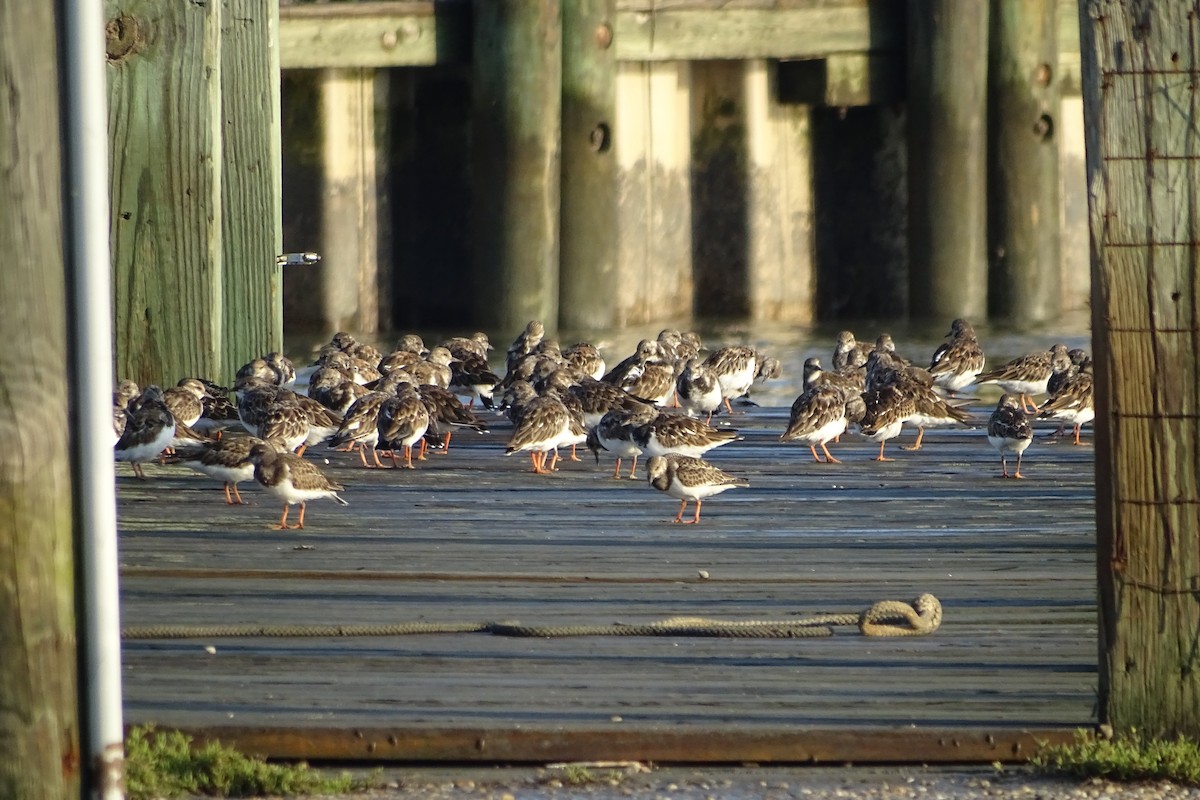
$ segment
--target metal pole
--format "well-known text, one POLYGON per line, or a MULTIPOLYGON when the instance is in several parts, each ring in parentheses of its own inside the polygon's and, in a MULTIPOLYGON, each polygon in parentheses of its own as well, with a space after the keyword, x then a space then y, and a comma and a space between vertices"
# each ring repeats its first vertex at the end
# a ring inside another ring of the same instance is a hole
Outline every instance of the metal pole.
POLYGON ((95 0, 61 0, 63 30, 61 56, 64 94, 63 121, 65 161, 65 237, 67 249, 69 343, 71 371, 72 446, 77 528, 77 585, 82 587, 82 597, 77 603, 81 673, 79 677, 82 713, 86 718, 83 739, 86 754, 85 787, 91 798, 122 799, 124 762, 115 487, 115 472, 111 446, 112 342, 107 96, 103 4, 95 0))

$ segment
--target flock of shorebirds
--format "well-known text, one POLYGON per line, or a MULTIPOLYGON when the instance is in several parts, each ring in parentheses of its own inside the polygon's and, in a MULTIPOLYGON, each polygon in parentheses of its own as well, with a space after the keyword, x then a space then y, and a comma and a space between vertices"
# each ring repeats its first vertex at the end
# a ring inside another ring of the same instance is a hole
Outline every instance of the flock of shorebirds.
MULTIPOLYGON (((634 353, 610 368, 597 347, 583 342, 564 349, 546 336, 543 324, 532 320, 506 350, 503 376, 491 370, 486 334, 449 339, 429 349, 417 335, 405 335, 389 354, 337 332, 310 365, 300 370, 278 352, 255 359, 239 369, 233 390, 193 376, 165 390, 121 380, 114 394, 115 456, 144 478, 142 464, 156 460, 182 464, 223 482, 227 504, 243 503, 237 484, 252 478, 284 503, 277 528, 303 528, 306 502, 326 497, 344 505, 338 486, 303 456, 306 448, 322 446, 357 452, 363 467, 409 467, 432 446, 446 453, 455 429, 488 430, 475 405, 506 415, 513 425, 504 453, 528 452, 534 474, 554 472, 561 448, 584 447, 616 456, 614 477, 622 476, 622 459, 630 460, 629 478, 635 478, 638 459, 643 456, 649 485, 681 501, 673 522, 698 523, 703 499, 748 483, 703 459, 706 452, 741 438, 736 431, 711 425, 714 413, 733 412, 731 402, 747 395, 755 382, 780 377, 781 363, 750 346, 726 346, 705 353, 698 335, 669 329, 639 343, 634 353), (289 508, 299 503, 299 520, 289 526, 289 508), (688 501, 695 501, 694 515, 684 518, 688 501)), ((906 424, 918 428, 915 443, 906 449, 920 449, 926 428, 971 424, 959 394, 973 386, 993 383, 1005 391, 987 423, 987 440, 999 452, 1003 477, 1021 478, 1022 455, 1033 439, 1033 416, 1074 426, 1074 444, 1080 444, 1080 427, 1094 419, 1091 360, 1086 352, 1057 344, 985 372, 985 356, 971 324, 958 318, 926 367, 901 357, 887 333, 868 346, 847 330, 838 335, 829 370, 815 357, 804 363, 804 389, 794 402, 781 441, 806 444, 816 462, 838 462, 827 446, 853 427, 880 446, 875 460, 886 461, 885 446, 906 424), (1047 395, 1039 407, 1032 398, 1047 395)))

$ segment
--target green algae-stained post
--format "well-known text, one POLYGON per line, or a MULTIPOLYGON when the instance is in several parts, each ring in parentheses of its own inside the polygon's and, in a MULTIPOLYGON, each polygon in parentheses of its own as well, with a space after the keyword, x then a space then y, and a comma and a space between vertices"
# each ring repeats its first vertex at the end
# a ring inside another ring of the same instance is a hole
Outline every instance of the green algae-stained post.
POLYGON ((115 365, 118 376, 144 383, 173 383, 182 375, 222 376, 222 170, 220 110, 221 82, 221 3, 179 3, 166 0, 113 0, 107 3, 109 71, 109 115, 114 303, 115 365))

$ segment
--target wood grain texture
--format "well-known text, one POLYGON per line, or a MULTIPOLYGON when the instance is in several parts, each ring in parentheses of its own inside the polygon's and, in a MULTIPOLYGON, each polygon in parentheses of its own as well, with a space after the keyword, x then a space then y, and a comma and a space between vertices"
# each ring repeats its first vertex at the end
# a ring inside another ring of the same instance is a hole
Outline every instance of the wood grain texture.
POLYGON ((222 283, 221 312, 224 372, 217 378, 230 384, 238 368, 249 360, 283 347, 281 270, 276 264, 276 255, 282 251, 280 154, 280 73, 274 37, 277 26, 278 4, 272 0, 234 0, 225 3, 222 20, 221 56, 222 204, 222 283))
POLYGON ((155 382, 170 385, 187 374, 222 375, 222 205, 220 3, 177 3, 164 0, 110 0, 105 7, 111 30, 119 19, 132 48, 111 62, 108 69, 113 271, 117 375, 143 385, 155 382))
POLYGON ((469 58, 471 36, 468 4, 421 2, 359 2, 354 4, 285 6, 280 9, 279 53, 283 68, 377 68, 423 66, 466 62, 469 58))
POLYGON ((1027 452, 1025 481, 1004 481, 982 430, 930 431, 923 449, 882 465, 871 460, 877 446, 851 436, 833 446, 843 465, 814 464, 805 449, 779 444, 788 409, 759 408, 733 421, 745 438, 710 454, 712 462, 752 484, 707 501, 700 526, 672 525, 677 504, 640 481, 612 480, 609 460, 564 465, 554 476, 532 476, 526 463, 503 457, 507 422, 485 436, 455 439, 451 451, 409 471, 361 470, 353 454, 330 453, 326 472, 347 486, 348 508, 312 503, 303 533, 265 530, 279 511, 262 491, 245 490, 250 507, 227 507, 218 484, 174 468, 149 465, 152 481, 120 478, 123 625, 238 624, 339 624, 508 620, 547 625, 640 623, 677 615, 735 619, 783 619, 820 612, 859 611, 879 599, 910 599, 927 590, 940 598, 947 614, 939 632, 917 639, 867 639, 848 629, 826 639, 607 638, 511 639, 474 633, 338 639, 187 639, 125 642, 127 718, 193 728, 227 725, 330 729, 387 728, 404 735, 458 728, 485 732, 587 730, 745 735, 782 730, 888 730, 899 726, 1069 729, 1093 723, 1096 652, 1091 448, 1038 442, 1027 452))
POLYGON ((0 686, 4 686, 0 725, 0 797, 78 797, 80 793, 80 727, 77 702, 71 488, 68 447, 67 370, 67 332, 59 91, 55 17, 53 4, 0 3, 0 209, 0 252, 6 254, 0 276, 0 432, 4 445, 0 450, 0 686))
POLYGON ((1200 22, 1193 10, 1174 4, 1145 6, 1134 2, 1089 2, 1081 5, 1080 17, 1093 261, 1093 325, 1097 365, 1097 458, 1107 467, 1098 471, 1098 564, 1101 604, 1101 715, 1118 730, 1136 729, 1151 736, 1200 733, 1200 672, 1194 642, 1200 615, 1196 602, 1200 555, 1195 546, 1195 531, 1200 528, 1200 501, 1198 451, 1200 323, 1197 319, 1200 182, 1195 179, 1200 157, 1199 102, 1194 89, 1200 66, 1194 45, 1200 35, 1200 22))

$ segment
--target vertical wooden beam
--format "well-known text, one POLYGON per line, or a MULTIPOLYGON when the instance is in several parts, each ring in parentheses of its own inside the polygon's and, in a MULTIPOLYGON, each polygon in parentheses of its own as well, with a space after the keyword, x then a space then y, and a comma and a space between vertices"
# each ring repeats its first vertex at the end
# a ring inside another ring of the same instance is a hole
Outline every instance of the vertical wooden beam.
POLYGON ((474 4, 472 98, 472 269, 476 317, 481 328, 516 331, 532 319, 541 319, 551 330, 558 324, 560 157, 562 78, 562 24, 559 0, 544 0, 534 3, 508 0, 474 4))
POLYGON ((282 276, 274 256, 282 251, 280 163, 280 72, 275 38, 278 27, 278 3, 273 0, 225 0, 221 41, 222 173, 222 255, 223 373, 219 380, 231 380, 237 369, 248 360, 274 350, 282 350, 282 276))
POLYGON ((0 462, 0 683, 5 697, 0 717, 0 797, 80 798, 81 748, 77 676, 71 485, 67 397, 67 336, 61 139, 55 3, 0 2, 0 175, 0 252, 5 253, 0 275, 0 417, 5 450, 0 462))
POLYGON ((1200 18, 1188 4, 1090 0, 1080 5, 1082 69, 1093 263, 1093 330, 1096 364, 1097 561, 1100 593, 1100 719, 1121 732, 1137 731, 1149 737, 1200 737, 1200 654, 1195 646, 1200 620, 1200 549, 1196 545, 1200 522, 1200 127, 1200 96, 1195 90, 1200 73, 1200 18))
POLYGON ((563 4, 562 145, 560 319, 565 328, 580 330, 610 328, 616 321, 616 261, 617 257, 616 158, 612 142, 615 108, 616 65, 612 43, 615 0, 579 0, 563 4))
POLYGON ((223 375, 222 254, 221 56, 220 43, 221 3, 179 3, 166 0, 109 0, 107 4, 109 64, 109 115, 113 260, 115 360, 118 376, 144 384, 154 382, 172 384, 183 375, 223 375))
POLYGON ((811 128, 811 113, 808 105, 785 105, 778 102, 776 65, 760 60, 744 62, 744 83, 748 179, 747 183, 748 263, 748 308, 750 319, 810 325, 815 321, 815 289, 811 128))
POLYGON ((990 165, 988 187, 989 247, 991 262, 989 277, 989 303, 991 314, 1023 322, 1042 322, 1058 318, 1062 308, 1062 270, 1060 254, 1060 201, 1058 136, 1060 132, 1061 93, 1057 76, 1057 0, 992 0, 989 69, 990 165))
MULTIPOLYGON (((1084 118, 1081 96, 1063 97, 1056 127, 1059 146, 1060 219, 1060 258, 1062 266, 1062 300, 1064 313, 1089 310, 1091 299, 1091 262, 1088 229, 1088 190, 1084 146, 1084 118)), ((1071 23, 1077 28, 1076 15, 1072 15, 1071 23)))
POLYGON ((315 269, 321 280, 322 323, 329 331, 344 329, 367 333, 379 330, 379 210, 378 143, 376 137, 376 71, 372 69, 331 69, 323 71, 321 79, 321 106, 324 176, 321 239, 322 264, 315 269))
POLYGON ((690 66, 684 62, 625 62, 618 64, 616 134, 614 139, 618 164, 618 276, 617 325, 672 319, 691 319, 693 298, 692 260, 690 85, 690 66))
POLYGON ((982 317, 987 309, 986 204, 987 95, 986 90, 988 15, 988 0, 932 0, 908 4, 908 61, 909 131, 908 161, 910 262, 910 314, 919 317, 982 317))

